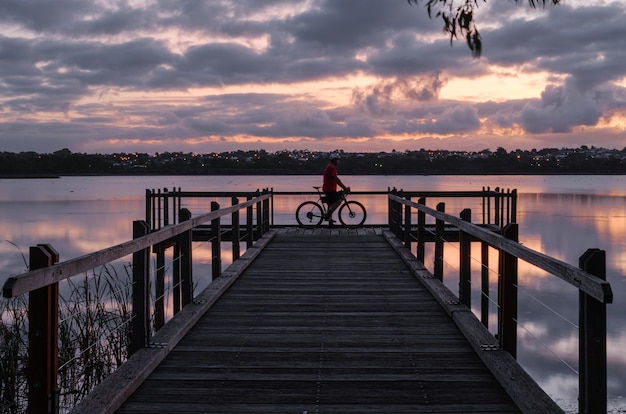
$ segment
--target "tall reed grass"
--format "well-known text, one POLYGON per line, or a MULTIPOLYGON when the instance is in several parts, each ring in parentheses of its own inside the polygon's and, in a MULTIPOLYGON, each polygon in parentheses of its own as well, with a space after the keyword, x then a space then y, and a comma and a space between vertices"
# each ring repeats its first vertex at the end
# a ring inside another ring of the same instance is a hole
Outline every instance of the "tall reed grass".
MULTIPOLYGON (((113 372, 128 358, 131 344, 132 292, 132 279, 129 265, 124 265, 121 275, 113 265, 108 265, 83 276, 67 282, 68 286, 59 289, 66 293, 59 296, 59 372, 58 379, 60 412, 67 412, 90 392, 92 388, 113 372)), ((0 328, 0 349, 2 353, 0 360, 0 413, 23 414, 27 409, 28 333, 28 296, 24 295, 17 298, 0 300, 0 310, 2 317, 0 328)))

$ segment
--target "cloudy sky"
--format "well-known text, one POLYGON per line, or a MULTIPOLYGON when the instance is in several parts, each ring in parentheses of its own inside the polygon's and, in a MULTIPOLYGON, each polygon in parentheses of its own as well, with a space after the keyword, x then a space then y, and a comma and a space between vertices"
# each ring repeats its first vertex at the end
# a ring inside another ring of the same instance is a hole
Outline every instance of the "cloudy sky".
POLYGON ((0 4, 0 151, 52 152, 66 147, 74 152, 146 152, 179 151, 203 153, 242 149, 292 149, 364 151, 431 149, 465 150, 595 146, 623 149, 626 144, 626 1, 562 0, 562 4, 537 10, 506 0, 482 2, 476 20, 484 42, 482 58, 475 60, 462 40, 451 45, 439 20, 430 20, 423 5, 410 6, 403 0, 4 0, 0 4))

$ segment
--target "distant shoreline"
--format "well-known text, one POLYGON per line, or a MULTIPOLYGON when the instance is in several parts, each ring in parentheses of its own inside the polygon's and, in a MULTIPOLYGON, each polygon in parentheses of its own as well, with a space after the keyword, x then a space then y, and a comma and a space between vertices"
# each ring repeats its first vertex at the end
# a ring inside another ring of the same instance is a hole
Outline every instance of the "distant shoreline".
POLYGON ((62 177, 60 175, 38 174, 20 174, 18 175, 0 175, 0 179, 44 179, 42 178, 49 179, 58 179, 62 177))
MULTIPOLYGON (((316 176, 321 174, 307 172, 299 173, 295 173, 291 172, 287 173, 269 172, 245 173, 223 172, 222 173, 206 174, 148 174, 63 174, 59 175, 51 174, 36 174, 0 175, 0 179, 59 179, 63 177, 139 177, 178 176, 182 177, 189 176, 205 176, 209 177, 214 176, 218 177, 221 176, 316 176)), ((393 176, 397 175, 402 176, 474 176, 626 176, 626 172, 620 173, 582 172, 554 173, 556 172, 536 173, 465 173, 460 172, 456 173, 424 173, 370 174, 345 172, 341 175, 356 176, 393 176)))

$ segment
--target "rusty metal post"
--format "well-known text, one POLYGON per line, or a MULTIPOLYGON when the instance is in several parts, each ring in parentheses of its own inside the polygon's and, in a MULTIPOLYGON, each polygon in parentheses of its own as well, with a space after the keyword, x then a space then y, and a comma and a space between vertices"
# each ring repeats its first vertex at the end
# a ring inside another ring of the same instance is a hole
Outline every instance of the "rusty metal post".
MULTIPOLYGON (((54 283, 45 287, 29 292, 29 341, 28 414, 43 413, 57 413, 59 409, 57 376, 58 372, 58 283, 54 283)), ((48 244, 30 247, 29 268, 33 270, 53 265, 59 261, 59 254, 48 244)))
MULTIPOLYGON (((459 231, 459 242, 460 256, 459 260, 460 266, 459 291, 459 298, 461 303, 470 308, 471 308, 471 236, 463 231, 459 231)), ((465 221, 471 222, 471 209, 465 209, 460 213, 460 218, 465 221)))
MULTIPOLYGON (((579 412, 584 414, 603 413, 607 412, 607 365, 606 342, 606 304, 598 301, 580 290, 579 319, 579 412)), ((579 267, 603 280, 606 280, 606 256, 605 251, 598 249, 588 249, 579 259, 579 267)))
MULTIPOLYGON (((518 261, 517 257, 511 254, 501 251, 500 254, 500 272, 499 295, 500 312, 498 335, 499 341, 502 348, 516 358, 517 340, 517 311, 518 299, 517 294, 518 272, 518 261)), ((518 225, 515 223, 510 223, 503 228, 502 235, 507 238, 516 242, 518 241, 518 225)))

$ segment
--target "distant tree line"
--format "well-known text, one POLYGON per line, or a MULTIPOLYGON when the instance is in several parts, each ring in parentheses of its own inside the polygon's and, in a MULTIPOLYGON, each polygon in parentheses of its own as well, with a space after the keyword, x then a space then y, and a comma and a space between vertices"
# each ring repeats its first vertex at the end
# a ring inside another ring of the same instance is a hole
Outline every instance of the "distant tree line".
MULTIPOLYGON (((329 153, 293 150, 270 153, 264 150, 199 154, 176 152, 151 154, 143 153, 84 154, 65 149, 50 153, 22 152, 18 153, 0 152, 0 177, 22 177, 80 175, 281 175, 299 175, 320 174, 327 162, 329 153)), ((462 174, 626 174, 626 149, 616 150, 582 146, 572 149, 515 150, 509 152, 502 148, 492 151, 465 152, 441 150, 421 150, 400 152, 352 153, 341 151, 340 174, 365 175, 406 174, 431 174, 435 175, 462 174)))

